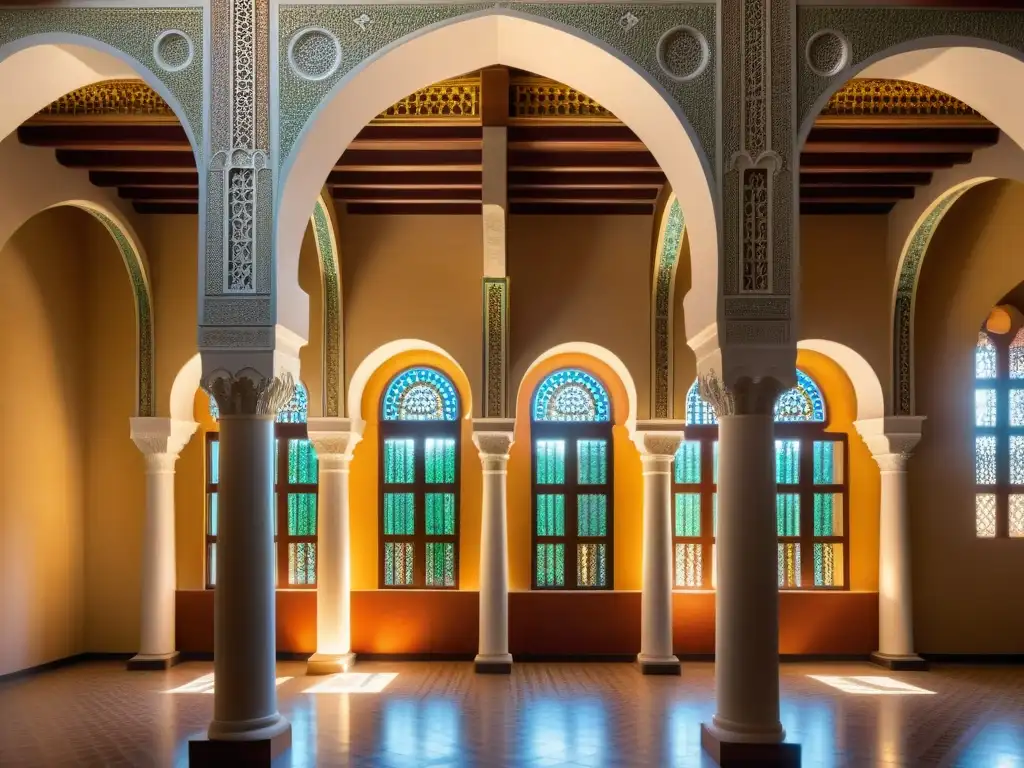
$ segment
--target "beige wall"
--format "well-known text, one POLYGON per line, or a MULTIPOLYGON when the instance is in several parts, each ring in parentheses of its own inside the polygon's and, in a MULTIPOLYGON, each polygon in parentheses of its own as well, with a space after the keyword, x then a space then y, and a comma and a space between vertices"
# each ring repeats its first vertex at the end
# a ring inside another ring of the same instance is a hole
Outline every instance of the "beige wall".
POLYGON ((924 436, 910 463, 910 500, 917 643, 920 651, 938 653, 1024 653, 1024 613, 1019 609, 1021 584, 1024 580, 1024 541, 1017 539, 980 539, 975 536, 973 434, 973 354, 979 330, 990 309, 1024 278, 1024 260, 1020 251, 1024 236, 1024 186, 1003 182, 990 182, 970 191, 950 209, 935 234, 920 277, 915 321, 915 372, 917 412, 927 416, 924 436))
POLYGON ((0 252, 0 326, 3 330, 6 375, 0 378, 0 487, 0 660, 0 675, 84 651, 83 622, 85 596, 83 531, 86 490, 86 461, 83 439, 87 424, 87 310, 82 289, 88 278, 85 250, 75 236, 87 215, 70 209, 56 209, 40 214, 22 226, 0 252))

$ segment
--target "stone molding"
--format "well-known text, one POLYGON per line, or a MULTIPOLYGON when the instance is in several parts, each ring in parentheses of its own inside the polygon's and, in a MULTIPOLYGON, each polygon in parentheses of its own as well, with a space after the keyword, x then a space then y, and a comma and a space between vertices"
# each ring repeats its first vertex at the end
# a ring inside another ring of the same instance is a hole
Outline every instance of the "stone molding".
POLYGON ((351 460, 355 448, 361 441, 365 424, 362 420, 332 417, 310 417, 307 422, 308 438, 313 444, 320 462, 331 459, 351 460))
POLYGON ((924 416, 889 416, 880 418, 856 421, 854 426, 865 442, 882 471, 905 471, 907 462, 921 438, 924 416))
POLYGON ((685 422, 680 420, 668 420, 658 419, 638 421, 632 439, 640 453, 642 458, 658 458, 670 460, 674 457, 684 437, 685 422))
POLYGON ((147 459, 152 456, 169 456, 175 461, 198 427, 197 422, 161 417, 131 417, 130 422, 130 435, 132 440, 147 459))

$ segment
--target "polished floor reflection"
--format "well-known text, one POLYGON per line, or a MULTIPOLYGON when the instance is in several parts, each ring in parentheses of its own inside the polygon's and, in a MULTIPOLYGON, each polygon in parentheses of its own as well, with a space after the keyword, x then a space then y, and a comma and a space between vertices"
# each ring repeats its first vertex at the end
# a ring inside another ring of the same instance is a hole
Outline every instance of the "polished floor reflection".
MULTIPOLYGON (((699 747, 699 724, 713 713, 713 665, 705 663, 685 663, 682 678, 643 677, 629 664, 518 664, 510 677, 473 675, 470 663, 360 663, 349 676, 305 678, 303 663, 279 664, 280 707, 293 724, 293 749, 279 761, 282 766, 363 766, 377 768, 414 768, 441 766, 711 766, 699 747)), ((790 740, 803 744, 803 764, 809 768, 840 766, 957 766, 987 768, 1024 768, 1024 667, 939 667, 928 673, 889 673, 866 664, 784 664, 782 718, 790 740)), ((211 663, 187 663, 166 672, 126 672, 118 662, 87 663, 0 684, 0 766, 186 766, 187 740, 202 733, 212 714, 211 663)))

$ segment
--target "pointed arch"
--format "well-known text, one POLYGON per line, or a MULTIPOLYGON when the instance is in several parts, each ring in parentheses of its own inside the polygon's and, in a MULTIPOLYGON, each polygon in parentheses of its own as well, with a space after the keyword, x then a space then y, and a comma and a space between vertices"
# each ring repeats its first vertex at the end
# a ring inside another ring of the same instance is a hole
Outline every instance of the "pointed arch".
POLYGON ((685 231, 685 221, 681 205, 674 192, 670 192, 667 200, 660 213, 654 257, 652 295, 652 379, 652 418, 671 418, 673 414, 674 372, 673 345, 673 325, 675 280, 685 231))
POLYGON ((319 259, 323 302, 323 351, 322 355, 323 387, 322 399, 323 415, 327 417, 338 417, 343 415, 341 411, 345 403, 344 364, 344 321, 342 307, 342 285, 341 260, 337 240, 333 205, 325 190, 318 197, 314 207, 311 222, 319 259))

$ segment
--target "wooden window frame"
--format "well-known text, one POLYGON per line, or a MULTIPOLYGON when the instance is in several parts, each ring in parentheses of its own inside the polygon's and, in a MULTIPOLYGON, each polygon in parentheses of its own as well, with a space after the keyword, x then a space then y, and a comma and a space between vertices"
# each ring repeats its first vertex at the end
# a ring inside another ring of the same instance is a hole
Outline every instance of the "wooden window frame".
POLYGON ((461 422, 445 420, 405 421, 386 421, 381 419, 379 431, 378 460, 380 491, 378 497, 378 588, 390 590, 458 590, 460 583, 461 485, 461 422), (428 438, 455 439, 455 474, 453 483, 427 483, 425 477, 425 443, 428 438), (385 442, 394 439, 414 439, 414 481, 410 483, 384 483, 385 442), (426 535, 426 493, 454 493, 455 525, 453 536, 426 535), (412 493, 414 508, 414 535, 385 535, 385 493, 412 493), (426 585, 426 543, 454 543, 454 585, 426 585), (385 584, 385 544, 390 543, 413 543, 413 584, 385 584))
POLYGON ((614 457, 613 424, 609 422, 531 421, 531 589, 541 591, 614 591, 614 457), (578 467, 578 445, 580 440, 601 439, 606 441, 608 461, 606 484, 579 484, 578 467), (538 440, 563 440, 566 444, 565 467, 566 482, 562 484, 541 484, 537 482, 537 456, 536 445, 538 440), (606 513, 607 536, 580 538, 578 531, 578 495, 589 491, 595 494, 604 494, 607 500, 606 513), (581 586, 576 583, 577 565, 577 546, 581 543, 606 544, 606 584, 602 586, 581 586), (537 506, 538 494, 562 493, 565 498, 565 536, 538 536, 537 531, 537 506), (565 545, 564 564, 564 584, 559 586, 538 586, 537 581, 537 546, 548 543, 565 545))

